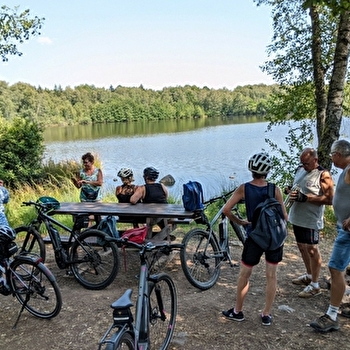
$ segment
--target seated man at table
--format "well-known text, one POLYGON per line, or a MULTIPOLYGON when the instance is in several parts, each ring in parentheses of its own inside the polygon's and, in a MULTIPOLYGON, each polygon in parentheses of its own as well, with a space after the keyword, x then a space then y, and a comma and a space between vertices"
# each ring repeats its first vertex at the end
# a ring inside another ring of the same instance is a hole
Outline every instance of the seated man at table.
MULTIPOLYGON (((143 176, 145 184, 138 187, 135 192, 130 199, 130 203, 135 204, 140 201, 143 203, 167 203, 168 195, 168 190, 164 185, 160 183, 155 183, 158 178, 159 174, 158 170, 153 167, 146 167, 143 172, 143 176)), ((156 222, 160 228, 165 228, 164 220, 156 220, 156 222)))

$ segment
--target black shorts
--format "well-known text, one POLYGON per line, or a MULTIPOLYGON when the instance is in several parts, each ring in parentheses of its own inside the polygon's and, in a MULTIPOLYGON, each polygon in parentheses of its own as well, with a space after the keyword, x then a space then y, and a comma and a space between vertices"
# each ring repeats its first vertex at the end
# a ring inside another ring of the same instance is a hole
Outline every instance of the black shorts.
POLYGON ((283 246, 282 246, 275 250, 271 251, 265 251, 258 245, 248 236, 244 244, 242 256, 242 261, 245 265, 250 266, 254 266, 258 264, 263 253, 265 253, 265 257, 266 261, 272 264, 277 264, 282 261, 283 253, 283 246))
POLYGON ((318 244, 319 242, 319 230, 312 229, 293 225, 293 229, 296 241, 299 243, 309 244, 313 245, 314 244, 318 244))

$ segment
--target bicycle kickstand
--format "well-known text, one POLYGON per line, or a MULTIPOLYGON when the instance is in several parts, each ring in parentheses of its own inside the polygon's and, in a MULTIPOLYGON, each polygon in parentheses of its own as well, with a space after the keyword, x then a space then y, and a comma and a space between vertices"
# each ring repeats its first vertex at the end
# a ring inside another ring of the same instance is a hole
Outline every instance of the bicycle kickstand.
POLYGON ((15 323, 12 328, 14 330, 15 330, 20 318, 23 311, 26 305, 29 300, 29 299, 28 295, 27 295, 25 300, 21 307, 21 308, 18 315, 15 323))

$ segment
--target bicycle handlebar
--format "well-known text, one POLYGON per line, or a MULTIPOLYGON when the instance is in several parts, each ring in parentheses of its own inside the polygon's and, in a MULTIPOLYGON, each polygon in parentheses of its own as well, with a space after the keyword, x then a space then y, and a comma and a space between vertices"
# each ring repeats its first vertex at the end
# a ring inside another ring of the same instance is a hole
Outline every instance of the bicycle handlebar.
POLYGON ((203 203, 204 205, 211 204, 221 199, 224 199, 226 202, 227 197, 233 194, 233 192, 238 188, 234 188, 234 189, 217 197, 212 198, 207 201, 206 201, 203 203))

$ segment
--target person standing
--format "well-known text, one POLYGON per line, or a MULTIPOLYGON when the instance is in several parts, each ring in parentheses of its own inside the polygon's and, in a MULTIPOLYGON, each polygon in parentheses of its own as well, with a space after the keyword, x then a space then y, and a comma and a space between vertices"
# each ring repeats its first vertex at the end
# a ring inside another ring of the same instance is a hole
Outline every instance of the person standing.
POLYGON ((9 225, 5 212, 5 209, 4 204, 6 204, 8 203, 10 198, 8 190, 3 186, 3 180, 0 180, 0 225, 10 226, 9 225))
MULTIPOLYGON (((268 198, 268 184, 266 178, 272 166, 272 162, 267 153, 259 153, 254 155, 249 159, 248 168, 251 171, 253 179, 249 182, 240 185, 225 205, 223 209, 223 214, 227 216, 229 220, 246 227, 247 233, 247 238, 244 244, 237 286, 237 291, 235 307, 221 313, 230 320, 239 321, 244 321, 243 306, 244 301, 249 289, 249 280, 254 267, 259 263, 261 257, 265 252, 266 268, 266 299, 264 308, 261 314, 261 320, 263 325, 268 326, 272 323, 271 309, 275 297, 277 286, 277 267, 283 256, 283 245, 275 250, 269 250, 265 251, 257 244, 253 240, 249 235, 252 230, 251 224, 254 211, 257 206, 268 198), (232 208, 241 200, 245 200, 247 220, 241 220, 232 213, 232 208)), ((275 197, 280 203, 282 207, 286 222, 288 217, 283 201, 281 190, 275 185, 275 197)))
POLYGON ((338 315, 338 311, 346 288, 345 273, 346 268, 350 262, 350 143, 345 140, 339 140, 332 143, 330 156, 335 167, 339 168, 343 170, 339 177, 337 184, 333 201, 333 207, 336 218, 337 232, 337 236, 334 242, 332 253, 328 265, 331 277, 330 302, 327 312, 323 315, 310 323, 311 327, 320 332, 326 332, 334 330, 339 330, 338 315))
MULTIPOLYGON (((77 178, 72 178, 72 182, 77 188, 81 189, 80 194, 80 202, 101 202, 102 198, 101 187, 103 183, 103 175, 101 169, 95 167, 94 162, 94 156, 89 152, 82 156, 83 168, 79 172, 76 177, 77 178)), ((88 226, 90 227, 95 219, 93 215, 89 215, 89 221, 88 226)), ((98 221, 101 219, 97 216, 96 219, 98 221)))
POLYGON ((294 179, 293 186, 298 188, 290 192, 290 200, 292 204, 289 211, 289 221, 293 226, 293 230, 297 244, 299 250, 306 269, 306 273, 291 281, 293 284, 306 286, 297 296, 304 298, 309 298, 314 296, 320 294, 319 277, 321 268, 322 258, 318 247, 320 230, 322 230, 324 225, 324 215, 325 205, 331 205, 334 192, 334 184, 330 173, 318 164, 317 150, 308 147, 303 150, 300 156, 301 165, 297 170, 294 179))

